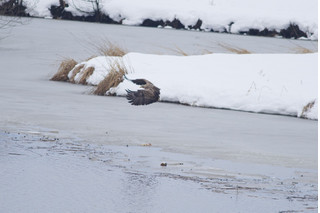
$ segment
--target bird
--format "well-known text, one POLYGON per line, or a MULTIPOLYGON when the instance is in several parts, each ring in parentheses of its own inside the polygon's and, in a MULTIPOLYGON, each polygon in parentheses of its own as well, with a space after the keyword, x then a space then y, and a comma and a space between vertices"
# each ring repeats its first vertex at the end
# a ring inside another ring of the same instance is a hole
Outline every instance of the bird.
POLYGON ((125 75, 124 78, 138 85, 140 85, 141 88, 144 88, 136 91, 132 91, 128 89, 126 89, 127 94, 126 97, 129 103, 131 103, 131 105, 147 105, 158 101, 160 96, 160 89, 154 85, 149 81, 145 79, 128 79, 125 75))

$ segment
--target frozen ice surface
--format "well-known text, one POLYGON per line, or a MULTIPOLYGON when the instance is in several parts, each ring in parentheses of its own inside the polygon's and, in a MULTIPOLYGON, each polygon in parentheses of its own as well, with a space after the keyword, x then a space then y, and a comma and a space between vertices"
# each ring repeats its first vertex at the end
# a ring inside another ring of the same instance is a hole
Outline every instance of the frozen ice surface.
POLYGON ((114 212, 227 212, 254 212, 258 207, 260 212, 289 211, 317 211, 317 184, 306 181, 312 170, 299 170, 266 165, 244 164, 231 164, 226 161, 218 161, 192 157, 182 154, 167 153, 153 147, 121 146, 110 146, 79 143, 72 140, 53 137, 54 134, 42 130, 36 134, 29 131, 16 132, 0 131, 0 136, 2 141, 0 145, 1 167, 0 209, 4 212, 34 212, 35 210, 43 212, 114 212), (161 167, 159 162, 167 162, 167 167, 161 167))

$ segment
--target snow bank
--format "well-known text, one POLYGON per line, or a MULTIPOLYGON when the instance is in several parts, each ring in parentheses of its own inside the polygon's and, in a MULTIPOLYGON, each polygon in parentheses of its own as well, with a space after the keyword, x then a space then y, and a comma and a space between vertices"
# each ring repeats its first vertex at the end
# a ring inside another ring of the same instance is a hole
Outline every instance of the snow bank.
MULTIPOLYGON (((229 30, 233 33, 237 33, 251 29, 255 29, 262 30, 266 28, 270 30, 275 30, 279 31, 288 27, 290 23, 295 23, 312 39, 317 39, 318 23, 317 0, 309 0, 303 3, 299 0, 262 0, 258 1, 254 0, 242 0, 244 1, 231 0, 170 0, 100 0, 100 10, 114 20, 129 25, 141 25, 145 19, 171 21, 178 18, 184 26, 195 25, 199 18, 202 22, 201 29, 205 29, 219 31, 229 30), (234 24, 229 28, 230 23, 234 24)), ((46 17, 51 15, 48 8, 52 5, 58 5, 58 0, 44 0, 35 4, 33 0, 26 0, 26 5, 34 5, 30 9, 31 15, 46 17)), ((65 0, 70 5, 65 9, 74 15, 83 16, 89 15, 76 9, 77 8, 84 11, 93 12, 93 5, 90 1, 76 0, 65 0)))
POLYGON ((122 59, 119 57, 114 57, 110 56, 108 57, 102 56, 98 56, 86 61, 80 63, 75 66, 68 74, 68 76, 69 80, 72 76, 74 71, 78 69, 81 65, 82 67, 79 71, 74 77, 74 81, 75 83, 79 83, 82 76, 87 68, 91 67, 95 68, 93 74, 88 77, 86 81, 88 84, 93 85, 98 85, 101 80, 103 80, 111 69, 110 65, 114 63, 115 61, 119 61, 122 59))
MULTIPOLYGON (((157 87, 161 88, 161 101, 176 102, 193 106, 221 108, 245 111, 276 114, 288 115, 313 119, 318 119, 317 110, 317 53, 311 54, 212 54, 197 56, 179 56, 157 55, 134 53, 127 53, 122 59, 129 72, 127 77, 132 79, 139 78, 145 78, 154 83, 157 87)), ((87 84, 96 85, 106 76, 109 71, 110 64, 116 57, 107 57, 101 56, 82 63, 85 67, 92 66, 95 68, 94 74, 87 79, 87 84)), ((125 89, 137 89, 137 86, 129 81, 125 80, 115 88, 112 88, 112 93, 121 96, 126 94, 125 89)), ((82 75, 80 71, 77 75, 82 75)))

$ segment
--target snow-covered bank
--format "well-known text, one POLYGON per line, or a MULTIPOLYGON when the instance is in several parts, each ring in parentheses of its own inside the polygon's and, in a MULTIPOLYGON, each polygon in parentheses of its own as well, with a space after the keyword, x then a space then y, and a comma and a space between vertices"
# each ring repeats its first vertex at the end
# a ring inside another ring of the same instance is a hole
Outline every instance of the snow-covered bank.
MULTIPOLYGON (((92 16, 92 21, 104 22, 106 18, 111 23, 117 23, 129 25, 162 26, 193 29, 210 30, 218 32, 247 33, 255 35, 266 35, 271 36, 278 33, 282 30, 288 29, 291 23, 299 27, 292 30, 293 33, 297 33, 300 29, 305 35, 303 36, 312 39, 318 39, 317 6, 317 0, 310 0, 303 3, 297 0, 285 0, 281 1, 271 0, 256 1, 252 0, 239 1, 233 0, 188 0, 190 1, 178 0, 173 1, 165 0, 154 0, 150 1, 142 0, 120 0, 114 1, 104 0, 98 1, 98 6, 90 1, 74 0, 65 1, 66 4, 60 5, 58 0, 47 0, 41 1, 35 4, 33 0, 26 0, 25 3, 29 9, 27 12, 34 16, 64 18, 68 19, 85 20, 88 15, 92 16), (101 13, 106 17, 102 18, 97 13, 101 13), (78 15, 78 18, 73 17, 78 15)), ((291 35, 294 37, 298 35, 291 35)))
MULTIPOLYGON (((245 54, 241 55, 231 54, 212 54, 197 56, 176 56, 129 53, 122 58, 100 56, 78 64, 69 73, 69 78, 79 66, 84 65, 74 79, 78 83, 87 67, 95 67, 92 75, 87 77, 86 82, 92 85, 98 85, 107 75, 110 70, 110 65, 116 60, 121 60, 128 71, 127 77, 132 79, 139 78, 146 78, 152 82, 161 89, 160 101, 175 102, 195 106, 221 108, 253 112, 288 115, 313 119, 318 119, 317 88, 317 60, 318 54, 245 54)), ((125 88, 134 90, 138 87, 129 81, 125 80, 116 87, 106 92, 122 96, 126 94, 125 88)))

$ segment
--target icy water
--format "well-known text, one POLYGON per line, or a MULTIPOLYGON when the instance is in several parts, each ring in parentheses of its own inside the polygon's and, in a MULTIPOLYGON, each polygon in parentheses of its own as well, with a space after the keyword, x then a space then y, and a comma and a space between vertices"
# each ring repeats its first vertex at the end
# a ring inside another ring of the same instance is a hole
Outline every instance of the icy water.
POLYGON ((317 212, 317 122, 289 117, 190 107, 174 104, 158 103, 141 108, 131 107, 124 98, 110 97, 101 97, 90 95, 90 87, 47 81, 58 69, 59 62, 64 56, 82 60, 96 53, 90 42, 99 42, 103 37, 118 43, 131 51, 154 53, 177 54, 173 49, 177 47, 189 53, 200 53, 207 50, 213 52, 228 52, 218 43, 226 43, 258 53, 281 52, 295 53, 298 47, 317 48, 317 42, 289 40, 181 31, 37 19, 32 19, 28 24, 13 28, 5 39, 0 40, 1 69, 0 88, 0 172, 0 212, 198 212, 257 212, 273 212, 290 211, 317 212), (167 162, 167 166, 160 165, 167 162))

